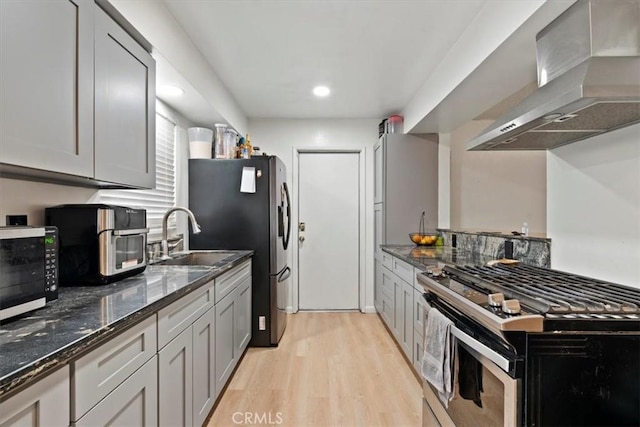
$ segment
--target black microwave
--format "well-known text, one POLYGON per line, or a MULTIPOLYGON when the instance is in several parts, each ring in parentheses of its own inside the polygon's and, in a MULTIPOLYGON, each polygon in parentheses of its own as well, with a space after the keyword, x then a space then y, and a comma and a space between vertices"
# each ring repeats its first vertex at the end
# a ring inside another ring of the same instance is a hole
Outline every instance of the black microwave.
POLYGON ((56 227, 34 227, 8 226, 0 228, 0 321, 8 319, 45 306, 46 302, 58 298, 58 236, 56 227))

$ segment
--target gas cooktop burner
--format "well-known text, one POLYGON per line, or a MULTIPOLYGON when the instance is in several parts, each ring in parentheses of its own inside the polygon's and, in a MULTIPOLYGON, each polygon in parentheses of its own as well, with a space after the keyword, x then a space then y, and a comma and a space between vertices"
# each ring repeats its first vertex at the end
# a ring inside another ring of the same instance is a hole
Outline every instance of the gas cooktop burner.
POLYGON ((575 313, 578 317, 607 318, 627 318, 640 319, 640 290, 599 280, 553 270, 523 265, 513 266, 498 265, 491 267, 445 267, 444 269, 450 277, 458 278, 474 287, 485 288, 492 293, 499 292, 519 300, 551 318, 556 314, 575 313))

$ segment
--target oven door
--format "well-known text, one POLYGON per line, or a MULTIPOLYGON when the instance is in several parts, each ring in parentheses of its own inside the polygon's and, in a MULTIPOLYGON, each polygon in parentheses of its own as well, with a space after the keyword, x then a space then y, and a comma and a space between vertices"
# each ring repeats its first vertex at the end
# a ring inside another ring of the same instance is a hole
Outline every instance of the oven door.
POLYGON ((0 230, 0 320, 4 320, 35 309, 45 306, 45 237, 44 228, 14 228, 8 227, 0 230))
POLYGON ((146 265, 146 251, 147 229, 139 229, 134 230, 110 230, 103 232, 100 236, 100 273, 106 277, 132 270, 146 265))
MULTIPOLYGON (((423 426, 433 425, 429 417, 435 417, 440 425, 447 426, 515 426, 521 423, 521 397, 522 380, 512 377, 507 373, 513 370, 514 360, 496 351, 463 331, 463 320, 459 317, 451 320, 458 326, 452 326, 451 331, 457 342, 457 349, 454 360, 455 374, 455 395, 446 408, 440 400, 437 392, 426 380, 423 386, 424 398, 429 410, 422 410, 428 416, 423 418, 423 426), (464 395, 469 398, 469 389, 475 389, 475 401, 461 397, 461 388, 465 389, 464 395)), ((429 302, 450 318, 452 312, 447 310, 445 305, 429 302)))

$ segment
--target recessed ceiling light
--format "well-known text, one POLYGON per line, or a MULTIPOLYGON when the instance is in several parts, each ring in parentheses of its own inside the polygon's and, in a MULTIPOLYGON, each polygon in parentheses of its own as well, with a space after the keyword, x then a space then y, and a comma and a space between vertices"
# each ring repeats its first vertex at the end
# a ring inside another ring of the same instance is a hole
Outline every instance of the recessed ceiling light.
POLYGON ((324 86, 315 86, 313 90, 314 95, 318 96, 319 97, 325 97, 329 95, 330 94, 330 90, 328 87, 324 86))
POLYGON ((158 95, 161 96, 165 96, 172 97, 179 96, 183 95, 185 91, 181 88, 173 85, 163 85, 158 88, 158 95))

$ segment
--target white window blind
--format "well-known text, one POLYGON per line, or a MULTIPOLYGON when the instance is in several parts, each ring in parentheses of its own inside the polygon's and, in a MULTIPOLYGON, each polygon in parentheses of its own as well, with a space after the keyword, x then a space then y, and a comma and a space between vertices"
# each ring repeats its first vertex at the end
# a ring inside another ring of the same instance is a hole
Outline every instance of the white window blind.
MULTIPOLYGON (((156 188, 151 190, 101 190, 99 196, 101 203, 125 206, 135 208, 143 208, 147 210, 147 225, 150 230, 150 234, 160 234, 162 218, 167 209, 176 205, 176 160, 175 156, 176 134, 176 125, 171 119, 156 113, 156 188)), ((168 229, 176 229, 175 214, 169 218, 168 229)))

